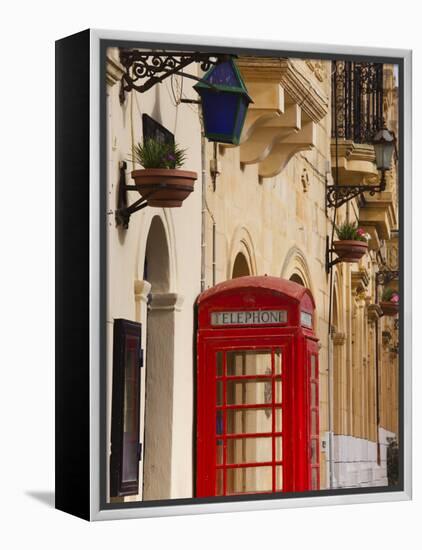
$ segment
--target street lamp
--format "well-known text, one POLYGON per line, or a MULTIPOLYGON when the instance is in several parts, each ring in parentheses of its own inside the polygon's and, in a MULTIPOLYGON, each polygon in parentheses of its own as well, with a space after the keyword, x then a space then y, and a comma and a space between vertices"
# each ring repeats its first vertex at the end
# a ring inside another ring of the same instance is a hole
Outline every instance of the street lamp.
POLYGON ((205 136, 207 140, 238 145, 249 105, 252 101, 248 93, 239 70, 233 58, 231 58, 226 61, 219 63, 211 68, 205 75, 194 87, 201 98, 205 136))
POLYGON ((375 160, 378 170, 380 170, 382 174, 380 186, 384 191, 385 187, 385 172, 390 169, 392 157, 395 146, 395 138, 394 134, 384 127, 377 132, 373 140, 373 144, 375 152, 375 160))

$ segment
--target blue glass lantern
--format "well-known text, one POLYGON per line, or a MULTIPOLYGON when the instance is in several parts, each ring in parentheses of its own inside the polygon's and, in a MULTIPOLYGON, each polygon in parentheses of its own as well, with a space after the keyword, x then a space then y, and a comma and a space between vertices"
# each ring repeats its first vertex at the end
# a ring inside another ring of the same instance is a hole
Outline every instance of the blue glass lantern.
POLYGON ((230 59, 214 66, 207 72, 203 78, 194 88, 201 97, 204 126, 204 133, 208 140, 231 144, 238 145, 249 105, 252 101, 248 93, 239 70, 234 60, 230 59))

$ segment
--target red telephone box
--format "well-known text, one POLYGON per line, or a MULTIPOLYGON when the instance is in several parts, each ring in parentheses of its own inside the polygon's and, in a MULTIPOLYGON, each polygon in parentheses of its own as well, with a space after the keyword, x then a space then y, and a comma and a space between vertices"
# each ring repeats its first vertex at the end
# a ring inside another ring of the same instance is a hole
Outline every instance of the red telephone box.
POLYGON ((315 305, 311 292, 297 283, 275 277, 263 276, 238 278, 221 283, 201 294, 198 301, 197 368, 197 474, 196 485, 198 497, 259 493, 302 491, 319 489, 318 341, 313 331, 315 305))

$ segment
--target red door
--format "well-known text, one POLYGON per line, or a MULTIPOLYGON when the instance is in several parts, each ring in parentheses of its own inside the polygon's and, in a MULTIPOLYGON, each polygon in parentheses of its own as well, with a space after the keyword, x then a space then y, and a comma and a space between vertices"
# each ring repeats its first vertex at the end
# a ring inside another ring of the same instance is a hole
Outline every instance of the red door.
POLYGON ((290 439, 295 419, 291 412, 293 394, 285 390, 293 385, 292 352, 292 336, 260 338, 259 346, 256 338, 228 339, 213 340, 204 344, 205 367, 199 372, 198 415, 198 439, 197 490, 198 496, 215 496, 286 491, 292 490, 292 457, 290 439))

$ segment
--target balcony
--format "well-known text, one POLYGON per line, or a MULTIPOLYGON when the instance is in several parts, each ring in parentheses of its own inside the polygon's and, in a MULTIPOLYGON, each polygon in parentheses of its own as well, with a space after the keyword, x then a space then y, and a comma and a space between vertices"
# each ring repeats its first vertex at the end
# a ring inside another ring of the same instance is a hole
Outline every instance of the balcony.
POLYGON ((375 182, 378 178, 377 170, 374 162, 375 156, 371 142, 374 135, 382 126, 383 118, 383 65, 376 63, 358 63, 346 61, 332 61, 332 140, 331 144, 332 174, 335 183, 339 185, 367 185, 375 182))

